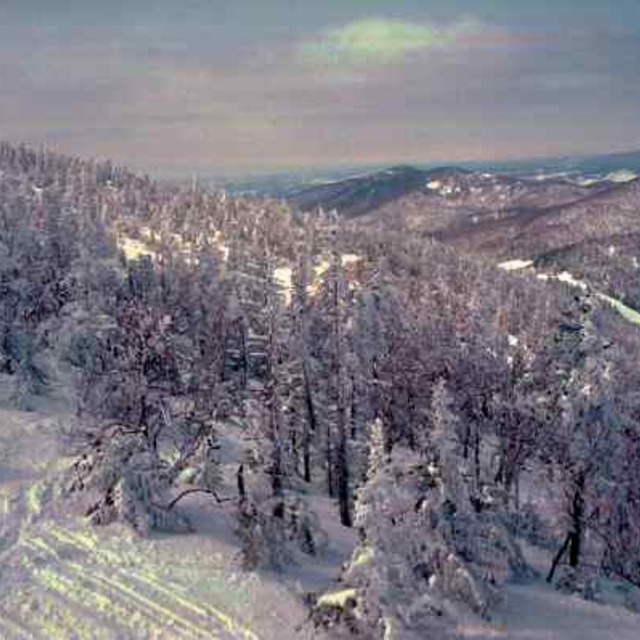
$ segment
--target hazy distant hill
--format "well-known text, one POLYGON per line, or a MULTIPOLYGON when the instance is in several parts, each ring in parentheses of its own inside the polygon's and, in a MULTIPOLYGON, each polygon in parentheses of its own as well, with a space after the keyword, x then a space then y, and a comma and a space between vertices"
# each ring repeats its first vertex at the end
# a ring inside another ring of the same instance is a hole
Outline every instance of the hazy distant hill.
MULTIPOLYGON (((435 238, 464 252, 484 257, 494 262, 516 258, 530 260, 550 272, 566 270, 635 308, 640 307, 640 287, 636 281, 640 262, 640 179, 632 178, 633 172, 609 174, 607 179, 558 177, 528 178, 446 167, 426 170, 409 167, 394 167, 386 170, 310 186, 292 195, 288 203, 301 211, 334 210, 364 227, 382 222, 401 223, 412 233, 435 238)), ((640 153, 621 156, 602 156, 598 166, 605 171, 637 157, 640 153)), ((596 162, 582 159, 582 166, 596 167, 596 162)))
POLYGON ((344 217, 355 217, 367 214, 402 215, 419 214, 426 225, 432 217, 437 229, 475 215, 493 218, 514 209, 539 209, 557 204, 571 202, 603 189, 602 185, 580 185, 561 179, 538 181, 448 167, 425 170, 408 167, 395 167, 383 171, 307 187, 289 196, 288 201, 294 208, 306 211, 335 209, 344 217), (443 212, 448 212, 442 221, 443 212))
MULTIPOLYGON (((640 175, 640 150, 624 153, 584 156, 572 156, 503 161, 499 162, 481 161, 452 163, 447 161, 436 163, 414 165, 415 169, 427 173, 432 173, 442 166, 455 166, 468 172, 487 173, 533 180, 560 179, 578 184, 592 184, 596 182, 624 180, 640 175)), ((203 181, 214 186, 222 186, 231 194, 254 194, 282 198, 288 198, 310 188, 350 180, 355 177, 385 173, 388 168, 384 166, 348 167, 305 169, 292 169, 269 174, 249 175, 233 178, 203 176, 203 181)), ((408 167, 395 167, 393 172, 400 172, 408 167)))
POLYGON ((614 181, 619 177, 631 174, 640 175, 640 149, 629 152, 586 156, 568 156, 555 158, 537 159, 488 164, 484 163, 478 164, 483 170, 510 175, 515 175, 523 177, 541 177, 550 176, 563 177, 580 182, 609 179, 614 181))

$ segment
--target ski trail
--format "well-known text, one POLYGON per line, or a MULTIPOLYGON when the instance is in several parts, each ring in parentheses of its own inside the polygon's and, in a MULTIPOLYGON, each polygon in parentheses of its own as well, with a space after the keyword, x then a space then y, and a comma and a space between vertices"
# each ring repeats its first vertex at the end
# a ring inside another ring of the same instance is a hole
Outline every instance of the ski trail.
POLYGON ((171 637, 187 639, 216 639, 221 640, 235 637, 228 634, 226 629, 217 628, 215 622, 203 614, 200 622, 182 615, 179 609, 179 602, 174 598, 163 598, 157 593, 144 593, 136 583, 138 576, 133 572, 125 572, 114 567, 107 576, 108 568, 69 560, 62 557, 50 540, 42 536, 31 538, 21 544, 28 549, 45 554, 50 559, 46 567, 39 567, 31 561, 30 567, 35 578, 50 590, 55 591, 72 603, 81 603, 89 599, 96 610, 117 621, 125 620, 132 613, 132 609, 147 620, 152 628, 161 629, 171 629, 171 637))
POLYGON ((241 594, 235 586, 230 592, 230 611, 225 610, 227 572, 214 565, 209 576, 197 553, 192 558, 187 545, 184 557, 164 556, 162 543, 105 535, 91 528, 70 513, 65 514, 64 505, 58 502, 57 476, 65 461, 57 456, 53 439, 48 436, 41 417, 0 409, 4 429, 0 431, 0 452, 4 453, 0 466, 0 640, 144 640, 260 640, 258 635, 231 614, 244 612, 234 600, 241 594), (221 595, 220 599, 200 595, 199 583, 206 578, 221 595), (33 450, 34 437, 47 445, 33 450), (198 567, 180 577, 182 570, 194 564, 198 567))
MULTIPOLYGON (((116 637, 165 637, 180 640, 259 640, 257 634, 212 605, 190 600, 187 593, 161 583, 156 575, 147 571, 145 565, 121 567, 122 560, 115 553, 97 548, 97 541, 49 522, 43 522, 33 531, 25 531, 17 545, 21 565, 29 574, 40 592, 60 599, 59 609, 66 609, 63 620, 72 619, 104 627, 125 627, 132 635, 124 634, 116 637), (162 635, 170 629, 170 635, 162 635), (81 616, 79 609, 86 610, 81 616)), ((64 637, 64 626, 61 622, 56 628, 57 635, 42 628, 48 634, 39 637, 64 637)), ((35 621, 41 629, 44 621, 36 616, 35 621)))
MULTIPOLYGON (((118 572, 163 595, 175 604, 179 605, 204 618, 213 617, 223 626, 227 632, 238 635, 246 640, 258 640, 257 636, 250 630, 244 627, 211 605, 207 606, 196 604, 182 596, 178 591, 170 589, 148 575, 127 570, 118 572)), ((97 559, 111 565, 117 558, 110 552, 100 549, 91 541, 68 530, 63 530, 59 528, 48 528, 48 533, 62 543, 68 544, 89 553, 97 559)))
POLYGON ((144 587, 151 589, 165 598, 174 606, 187 609, 192 613, 208 620, 213 617, 223 628, 225 632, 246 640, 259 640, 255 633, 211 605, 206 606, 195 603, 185 598, 177 591, 162 584, 148 575, 143 574, 129 570, 123 571, 113 567, 113 563, 118 561, 112 553, 100 549, 91 541, 72 532, 55 527, 48 527, 47 532, 59 542, 68 544, 76 548, 87 552, 97 560, 109 564, 115 574, 123 576, 138 583, 144 587))

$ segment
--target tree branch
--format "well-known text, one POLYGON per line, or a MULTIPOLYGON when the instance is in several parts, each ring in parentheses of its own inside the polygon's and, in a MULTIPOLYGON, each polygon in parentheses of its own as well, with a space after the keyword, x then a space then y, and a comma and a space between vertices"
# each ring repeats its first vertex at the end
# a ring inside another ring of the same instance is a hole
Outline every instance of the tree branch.
POLYGON ((213 496, 218 504, 233 501, 233 498, 226 498, 228 497, 221 498, 215 490, 203 488, 193 488, 184 491, 174 498, 169 504, 164 506, 160 505, 154 505, 164 510, 169 511, 181 500, 188 495, 196 493, 205 493, 213 496))

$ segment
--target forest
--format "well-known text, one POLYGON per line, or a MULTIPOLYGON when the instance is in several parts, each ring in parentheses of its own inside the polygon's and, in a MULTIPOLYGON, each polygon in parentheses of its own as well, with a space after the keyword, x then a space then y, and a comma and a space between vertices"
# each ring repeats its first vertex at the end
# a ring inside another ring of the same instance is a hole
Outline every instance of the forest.
POLYGON ((334 211, 300 212, 275 199, 234 196, 201 185, 166 185, 117 165, 0 143, 0 378, 3 402, 27 412, 57 401, 66 409, 57 434, 70 464, 60 474, 61 500, 82 500, 84 517, 97 527, 124 522, 141 537, 159 531, 188 536, 195 526, 182 507, 190 495, 203 494, 217 506, 232 507, 244 569, 278 572, 308 556, 322 556, 326 541, 325 523, 314 510, 317 495, 331 499, 339 526, 356 530, 358 542, 332 591, 308 594, 309 625, 338 638, 455 638, 459 609, 489 620, 507 581, 527 578, 533 570, 523 555, 523 544, 543 548, 550 558, 543 578, 557 589, 592 601, 605 580, 625 586, 629 608, 640 609, 640 330, 588 290, 500 270, 488 255, 473 258, 407 229, 400 218, 382 216, 365 226, 334 211), (235 457, 225 459, 221 439, 237 443, 235 457))

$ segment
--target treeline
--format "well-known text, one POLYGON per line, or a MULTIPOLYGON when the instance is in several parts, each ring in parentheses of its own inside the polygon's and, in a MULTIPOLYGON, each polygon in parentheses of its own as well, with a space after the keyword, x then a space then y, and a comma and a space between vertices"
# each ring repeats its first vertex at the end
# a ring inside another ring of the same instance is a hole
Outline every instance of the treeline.
POLYGON ((640 550, 635 532, 640 524, 640 449, 637 330, 603 309, 588 295, 509 275, 459 256, 440 245, 413 237, 391 221, 363 230, 331 214, 297 215, 277 201, 232 198, 195 187, 168 187, 107 163, 87 162, 2 144, 0 150, 0 367, 12 389, 14 402, 26 407, 64 382, 76 406, 64 436, 77 457, 67 487, 87 495, 87 515, 97 524, 121 519, 143 534, 153 528, 187 530, 191 525, 179 508, 183 497, 197 491, 235 502, 245 564, 281 566, 300 553, 319 554, 324 536, 308 496, 319 491, 333 498, 341 524, 360 528, 361 543, 343 577, 349 603, 319 599, 315 622, 363 633, 449 633, 448 601, 463 601, 477 613, 487 615, 508 575, 528 570, 515 541, 521 535, 555 552, 548 579, 589 594, 595 576, 605 573, 640 587, 640 550), (237 461, 235 495, 224 494, 219 439, 232 433, 248 445, 245 457, 237 461), (132 238, 145 247, 134 260, 125 251, 132 238))

